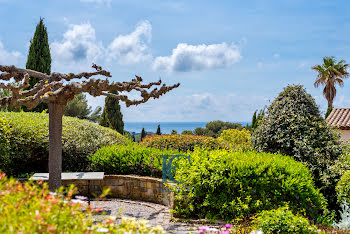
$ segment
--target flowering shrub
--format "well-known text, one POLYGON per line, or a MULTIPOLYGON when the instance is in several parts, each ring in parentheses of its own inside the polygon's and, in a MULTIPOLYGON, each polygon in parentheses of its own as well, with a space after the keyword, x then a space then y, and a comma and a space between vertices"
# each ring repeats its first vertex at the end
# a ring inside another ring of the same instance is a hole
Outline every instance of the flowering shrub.
POLYGON ((317 233, 317 228, 315 225, 311 225, 307 219, 302 216, 298 215, 294 215, 287 207, 280 207, 280 208, 267 211, 263 211, 257 215, 254 221, 256 224, 256 229, 261 230, 265 234, 286 233, 293 233, 308 234, 317 233))
MULTIPOLYGON (((48 129, 49 121, 48 114, 44 113, 12 112, 0 112, 0 154, 4 149, 7 152, 5 161, 0 161, 0 169, 9 175, 18 176, 18 173, 43 172, 47 171, 48 161, 48 129)), ((63 149, 62 155, 63 159, 63 170, 80 171, 84 171, 87 165, 86 156, 94 152, 99 148, 106 145, 119 144, 126 144, 127 140, 117 132, 111 129, 102 127, 97 124, 75 118, 63 116, 63 133, 62 137, 63 149)), ((5 156, 1 153, 0 159, 5 156)))
POLYGON ((186 135, 178 135, 172 134, 174 135, 156 135, 148 136, 144 138, 140 145, 159 149, 163 150, 164 149, 171 149, 180 151, 185 152, 189 151, 193 151, 196 146, 202 148, 208 149, 212 149, 223 148, 224 144, 220 143, 216 138, 204 136, 186 135))
POLYGON ((50 193, 46 184, 40 186, 27 182, 23 184, 13 179, 8 179, 4 173, 0 173, 0 233, 98 233, 102 232, 115 233, 135 232, 142 233, 162 233, 162 229, 159 227, 154 228, 147 226, 145 222, 132 219, 123 219, 120 225, 116 225, 113 217, 109 217, 102 223, 93 223, 92 215, 96 212, 100 211, 101 209, 94 210, 83 201, 71 198, 74 192, 73 186, 65 191, 61 188, 58 193, 50 193), (68 196, 63 196, 63 192, 68 196))
POLYGON ((224 141, 228 143, 231 149, 240 150, 248 150, 251 148, 251 144, 250 140, 251 136, 250 131, 249 131, 244 128, 242 130, 232 129, 225 130, 223 131, 218 139, 222 141, 224 141))
POLYGON ((246 218, 263 210, 268 210, 289 204, 290 208, 293 212, 301 212, 317 222, 322 218, 326 210, 326 205, 323 196, 315 186, 311 175, 307 167, 301 163, 294 160, 290 157, 277 154, 246 152, 232 152, 224 150, 207 151, 203 150, 196 150, 191 155, 191 165, 184 163, 177 167, 176 176, 176 181, 187 181, 182 184, 190 189, 188 192, 180 190, 176 198, 175 214, 184 217, 194 217, 214 219, 224 219, 229 221, 238 218, 246 218))
POLYGON ((162 177, 162 157, 159 155, 170 155, 179 154, 179 152, 171 150, 162 150, 144 147, 134 143, 126 145, 120 145, 106 146, 99 149, 96 153, 89 156, 90 164, 89 171, 103 171, 107 174, 132 174, 145 176, 162 177))

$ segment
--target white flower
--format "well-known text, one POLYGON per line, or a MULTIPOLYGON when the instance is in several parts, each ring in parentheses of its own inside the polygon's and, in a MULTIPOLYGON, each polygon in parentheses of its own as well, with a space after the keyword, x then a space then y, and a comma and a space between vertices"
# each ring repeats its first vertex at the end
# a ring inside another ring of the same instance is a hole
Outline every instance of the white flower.
POLYGON ((249 233, 251 234, 262 234, 264 233, 260 230, 256 230, 258 231, 253 231, 249 233))
POLYGON ((97 232, 107 232, 110 231, 106 228, 99 228, 98 227, 97 232))
POLYGON ((210 227, 212 228, 207 229, 207 231, 210 231, 215 232, 220 231, 216 228, 210 227))
POLYGON ((58 194, 54 192, 49 192, 49 194, 54 196, 58 194))

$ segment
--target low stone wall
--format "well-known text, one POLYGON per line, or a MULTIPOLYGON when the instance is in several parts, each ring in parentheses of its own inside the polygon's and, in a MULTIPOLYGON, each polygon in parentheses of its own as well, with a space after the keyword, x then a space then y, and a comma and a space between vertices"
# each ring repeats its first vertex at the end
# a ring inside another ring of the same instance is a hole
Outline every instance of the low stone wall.
MULTIPOLYGON (((168 187, 165 187, 161 179, 154 178, 150 177, 145 177, 129 175, 105 175, 104 180, 96 181, 90 181, 90 193, 93 194, 100 195, 104 187, 105 188, 110 188, 110 192, 108 197, 115 198, 124 198, 136 200, 147 201, 165 205, 173 209, 174 203, 174 193, 173 189, 169 189, 168 187)), ((63 185, 74 184, 78 188, 79 194, 87 196, 88 192, 88 181, 84 180, 65 180, 67 181, 62 181, 63 185)))

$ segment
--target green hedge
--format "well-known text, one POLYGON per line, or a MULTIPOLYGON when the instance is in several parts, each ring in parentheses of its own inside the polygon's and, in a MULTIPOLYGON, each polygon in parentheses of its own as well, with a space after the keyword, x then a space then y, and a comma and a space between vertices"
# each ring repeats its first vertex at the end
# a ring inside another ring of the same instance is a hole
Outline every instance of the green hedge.
POLYGON ((222 150, 211 151, 195 150, 191 156, 191 165, 187 162, 181 160, 176 172, 176 177, 177 181, 187 181, 183 184, 189 191, 182 190, 177 197, 175 213, 180 216, 230 220, 238 218, 245 218, 250 216, 263 210, 269 210, 288 204, 292 211, 296 213, 301 212, 306 214, 310 219, 319 220, 326 209, 326 203, 321 193, 315 188, 313 179, 307 167, 301 163, 294 160, 291 157, 266 153, 244 152, 233 152, 222 150))
POLYGON ((162 176, 162 159, 161 155, 170 155, 179 154, 179 151, 169 150, 162 150, 140 146, 136 143, 132 143, 127 145, 119 145, 107 146, 103 147, 93 154, 88 157, 91 163, 89 167, 89 171, 103 171, 107 174, 121 174, 125 175, 130 174, 145 176, 160 177, 162 176))
POLYGON ((203 136, 185 135, 171 134, 173 135, 156 135, 148 136, 144 138, 140 145, 159 149, 163 150, 164 149, 171 149, 180 151, 185 152, 189 151, 193 151, 196 146, 201 148, 212 149, 224 148, 224 144, 219 140, 212 137, 203 136))
MULTIPOLYGON (((24 173, 39 172, 46 172, 48 165, 48 119, 48 114, 44 113, 12 112, 0 112, 0 143, 1 149, 0 162, 0 169, 10 175, 17 176, 24 173)), ((102 127, 94 123, 84 120, 63 116, 63 134, 62 138, 63 148, 63 170, 76 171, 85 170, 87 166, 86 158, 90 154, 95 152, 99 148, 106 145, 111 145, 116 143, 120 144, 124 144, 128 141, 117 132, 108 128, 102 127)))

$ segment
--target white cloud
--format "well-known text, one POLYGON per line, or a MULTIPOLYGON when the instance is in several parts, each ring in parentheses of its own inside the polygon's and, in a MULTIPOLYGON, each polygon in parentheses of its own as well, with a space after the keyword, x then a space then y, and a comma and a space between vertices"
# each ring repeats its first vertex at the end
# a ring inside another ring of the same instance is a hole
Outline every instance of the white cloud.
POLYGON ((121 35, 115 38, 112 43, 108 46, 107 55, 109 60, 115 60, 122 64, 133 64, 141 62, 147 60, 151 58, 151 56, 148 52, 148 44, 150 43, 152 36, 152 28, 151 24, 147 21, 143 21, 138 24, 133 32, 129 34, 125 35, 121 35))
POLYGON ((280 58, 280 54, 276 53, 272 56, 277 59, 278 58, 280 58))
POLYGON ((110 5, 112 1, 113 0, 80 0, 81 2, 90 3, 102 4, 105 5, 110 6, 110 5))
POLYGON ((80 65, 84 66, 86 65, 91 66, 92 62, 97 62, 98 58, 102 56, 104 52, 104 48, 101 42, 96 41, 95 30, 89 23, 84 24, 76 25, 69 25, 68 31, 64 34, 62 42, 54 42, 50 44, 51 49, 51 53, 53 58, 53 65, 57 70, 61 70, 63 66, 64 67, 75 67, 80 65))
POLYGON ((262 69, 261 68, 263 67, 263 63, 262 62, 258 62, 257 64, 258 68, 262 69))
POLYGON ((224 68, 229 67, 241 60, 242 56, 241 56, 239 47, 233 44, 230 45, 230 46, 225 43, 218 44, 204 45, 206 44, 198 45, 189 45, 185 43, 181 43, 172 51, 172 55, 163 57, 158 57, 154 60, 153 67, 154 70, 163 70, 171 72, 173 71, 180 72, 218 68, 224 68))
POLYGON ((0 64, 7 65, 18 65, 19 61, 20 63, 23 58, 23 56, 20 52, 16 51, 7 51, 1 41, 0 42, 0 64))

